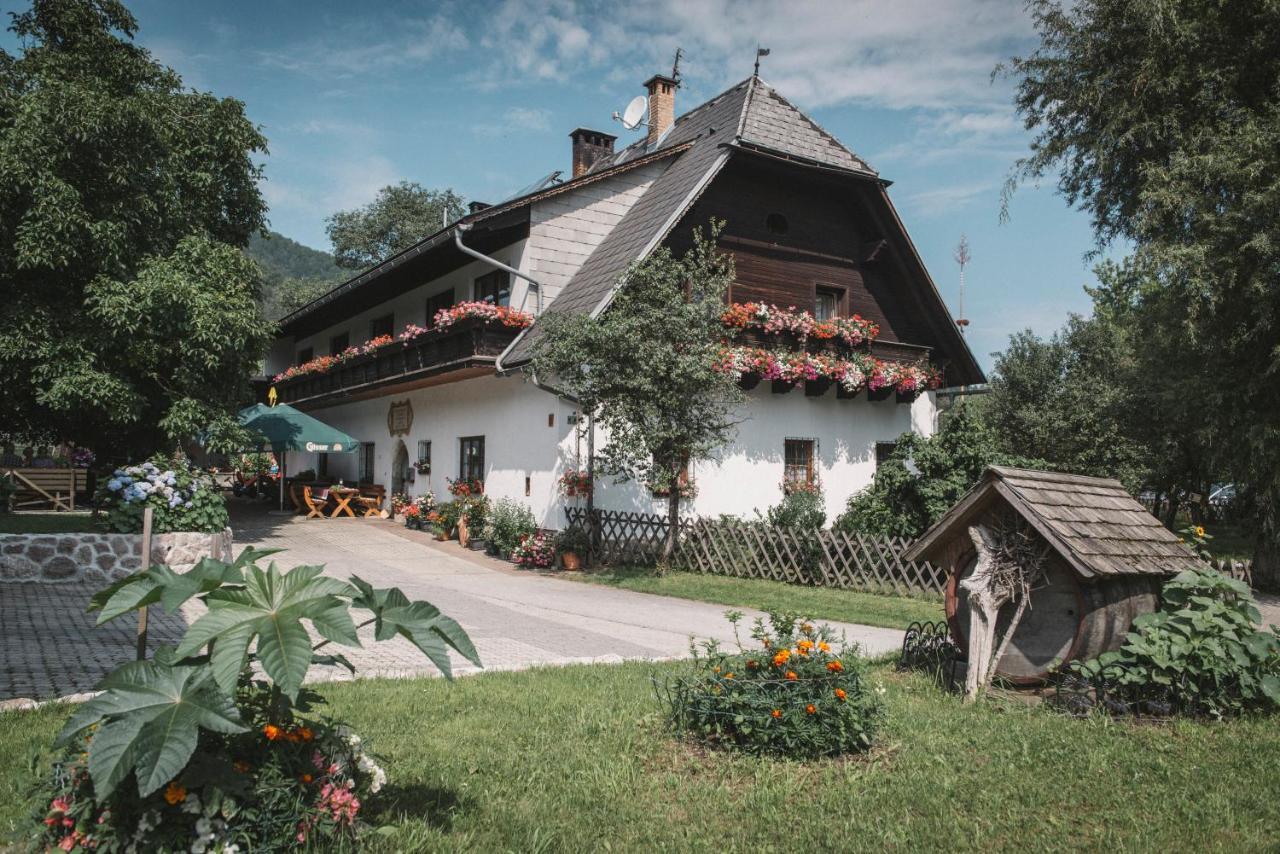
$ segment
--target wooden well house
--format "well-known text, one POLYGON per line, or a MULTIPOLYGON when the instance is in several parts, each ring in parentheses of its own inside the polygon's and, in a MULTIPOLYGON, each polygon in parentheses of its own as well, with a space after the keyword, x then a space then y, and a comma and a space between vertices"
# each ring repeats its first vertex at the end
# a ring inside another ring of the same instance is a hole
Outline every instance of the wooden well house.
MULTIPOLYGON (((973 571, 978 556, 968 529, 977 524, 998 525, 1016 512, 1049 547, 1043 575, 1032 590, 1029 606, 996 670, 996 675, 1019 684, 1033 684, 1045 678, 1055 664, 1072 659, 1088 659, 1120 646, 1135 617, 1158 608, 1161 585, 1167 578, 1188 568, 1204 568, 1197 556, 1127 492, 1118 480, 1042 471, 993 466, 984 473, 983 479, 913 545, 904 557, 913 560, 927 560, 950 571, 946 592, 946 612, 952 635, 961 648, 966 648, 969 619, 967 600, 958 583, 973 571)), ((1006 605, 997 624, 997 639, 1002 637, 1014 606, 1006 605)))

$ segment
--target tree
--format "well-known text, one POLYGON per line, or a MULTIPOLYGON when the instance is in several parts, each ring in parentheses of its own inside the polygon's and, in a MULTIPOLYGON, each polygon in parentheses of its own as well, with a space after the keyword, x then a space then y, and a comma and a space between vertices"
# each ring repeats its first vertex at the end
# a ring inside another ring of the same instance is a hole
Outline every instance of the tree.
POLYGON ((1280 58, 1280 8, 1268 0, 1172 3, 1161 0, 1033 0, 1031 6, 1041 45, 1028 56, 1013 59, 1007 70, 1017 80, 1016 104, 1034 138, 1030 155, 1019 162, 1009 185, 1057 172, 1060 192, 1090 215, 1099 245, 1120 237, 1133 242, 1137 258, 1152 271, 1153 287, 1140 294, 1133 309, 1159 318, 1162 334, 1178 339, 1202 376, 1218 380, 1200 387, 1199 405, 1222 442, 1233 449, 1230 468, 1240 484, 1252 490, 1260 513, 1254 577, 1280 584, 1280 400, 1273 383, 1280 366, 1280 216, 1280 58))
POLYGON ((441 229, 445 222, 459 218, 464 212, 464 200, 451 189, 437 190, 425 188, 415 182, 402 181, 398 184, 382 187, 374 201, 358 209, 336 212, 326 220, 328 235, 333 245, 336 263, 344 268, 361 269, 376 265, 441 229))
POLYGON ((158 428, 171 438, 189 436, 213 423, 215 439, 235 430, 229 409, 248 396, 248 379, 268 339, 255 304, 260 272, 235 251, 263 224, 264 204, 257 187, 262 173, 253 156, 265 151, 265 139, 245 117, 241 102, 185 89, 179 77, 132 42, 137 22, 117 0, 37 0, 29 11, 12 15, 12 29, 24 45, 20 56, 0 51, 0 280, 5 282, 5 310, 0 320, 0 421, 16 432, 57 435, 90 445, 112 434, 137 451, 153 450, 158 428))
POLYGON ((661 562, 668 564, 677 545, 682 476, 693 462, 707 459, 732 438, 745 397, 734 378, 714 368, 722 330, 721 319, 726 291, 734 276, 732 259, 714 248, 721 227, 713 221, 709 238, 695 229, 691 248, 678 258, 664 246, 626 271, 611 307, 600 316, 551 312, 541 318, 542 333, 534 345, 533 368, 572 395, 600 423, 608 439, 599 455, 602 471, 667 491, 669 528, 661 562))
POLYGON ((976 483, 990 464, 1043 465, 1001 451, 996 436, 977 414, 972 403, 962 400, 946 415, 937 434, 927 439, 909 431, 899 436, 893 453, 876 471, 871 485, 849 499, 846 510, 834 523, 835 530, 910 538, 918 537, 976 483))

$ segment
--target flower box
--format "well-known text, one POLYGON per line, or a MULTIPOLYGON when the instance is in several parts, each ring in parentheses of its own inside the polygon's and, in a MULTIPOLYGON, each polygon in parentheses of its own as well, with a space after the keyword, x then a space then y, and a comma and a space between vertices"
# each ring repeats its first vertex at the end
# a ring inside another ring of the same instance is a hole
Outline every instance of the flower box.
POLYGON ((831 378, 821 378, 814 380, 805 380, 804 394, 808 397, 820 397, 826 394, 834 382, 831 378))
POLYGON ((916 389, 909 391, 896 391, 896 401, 900 404, 909 404, 915 401, 920 395, 920 389, 916 389))
POLYGON ((794 384, 786 380, 774 379, 771 383, 771 392, 774 394, 785 394, 789 392, 794 388, 794 384))
POLYGON ((843 385, 838 383, 836 385, 836 395, 838 399, 849 400, 858 398, 861 393, 862 389, 850 390, 843 385))
POLYGON ((743 373, 738 380, 738 387, 745 391, 750 391, 759 385, 761 378, 759 374, 755 373, 743 373))
POLYGON ((890 385, 886 385, 874 390, 868 387, 867 392, 868 401, 883 401, 888 399, 894 395, 895 391, 894 387, 890 385))

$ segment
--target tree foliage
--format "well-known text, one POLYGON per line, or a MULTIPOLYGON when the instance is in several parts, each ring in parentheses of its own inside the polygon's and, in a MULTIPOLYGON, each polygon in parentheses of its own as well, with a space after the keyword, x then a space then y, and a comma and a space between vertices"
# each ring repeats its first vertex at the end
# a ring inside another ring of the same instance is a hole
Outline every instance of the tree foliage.
POLYGON ((1280 364, 1280 203, 1280 7, 1269 0, 1173 3, 1162 0, 1033 0, 1031 6, 1041 43, 1031 55, 1014 59, 1008 69, 1017 82, 1017 105, 1034 137, 1031 154, 1019 162, 1013 182, 1057 172, 1059 189, 1069 201, 1088 212, 1100 244, 1121 236, 1133 242, 1139 261, 1151 271, 1152 286, 1137 294, 1132 309, 1159 319, 1160 334, 1178 342, 1201 376, 1215 380, 1196 389, 1212 430, 1233 449, 1230 464, 1236 479, 1254 490, 1261 513, 1260 569, 1280 582, 1280 396, 1273 391, 1280 364))
POLYGON ((891 456, 877 468, 871 485, 849 499, 846 510, 834 523, 834 530, 911 538, 918 537, 976 483, 987 466, 994 464, 1021 465, 1045 465, 1003 452, 993 431, 978 415, 972 405, 962 400, 946 414, 937 433, 927 439, 911 431, 901 435, 891 456))
POLYGON ((263 287, 259 302, 264 316, 271 320, 278 320, 324 293, 347 276, 347 271, 337 265, 331 254, 311 248, 273 231, 251 235, 245 254, 257 262, 263 271, 263 287))
POLYGON ((608 439, 599 456, 604 471, 667 491, 670 525, 666 557, 674 550, 680 499, 680 478, 687 465, 709 458, 733 437, 744 397, 733 378, 715 369, 725 293, 734 276, 732 259, 714 248, 720 227, 713 222, 709 237, 695 230, 691 248, 678 258, 665 246, 628 269, 609 309, 600 316, 551 312, 542 319, 543 334, 535 341, 533 363, 538 375, 551 378, 593 413, 608 439))
POLYGON ((441 229, 446 221, 452 221, 462 216, 464 200, 451 189, 428 189, 415 182, 403 181, 383 187, 373 201, 363 207, 334 213, 326 221, 328 235, 333 245, 336 263, 344 268, 360 269, 376 265, 441 229))
POLYGON ((236 251, 262 223, 265 207, 257 186, 262 172, 253 157, 265 151, 265 138, 245 117, 242 103, 183 88, 181 78, 132 41, 137 22, 117 0, 37 0, 29 11, 13 15, 11 28, 24 48, 17 56, 0 50, 0 279, 5 282, 5 310, 0 318, 0 420, 17 432, 56 434, 89 444, 114 431, 127 434, 135 446, 155 445, 159 431, 171 437, 187 436, 211 423, 222 433, 233 427, 226 414, 241 400, 268 335, 255 307, 260 271, 236 251))

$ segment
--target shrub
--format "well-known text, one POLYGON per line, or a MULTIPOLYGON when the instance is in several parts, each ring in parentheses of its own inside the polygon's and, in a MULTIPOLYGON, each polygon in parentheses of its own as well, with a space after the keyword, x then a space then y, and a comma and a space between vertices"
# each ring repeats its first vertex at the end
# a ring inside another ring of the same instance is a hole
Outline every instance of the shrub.
POLYGON ((1163 589, 1161 610, 1138 617, 1122 648, 1093 660, 1068 664, 1065 669, 1091 680, 1108 680, 1120 690, 1143 692, 1153 688, 1170 698, 1174 707, 1188 713, 1220 717, 1253 709, 1280 710, 1280 629, 1260 630, 1261 615, 1246 584, 1211 571, 1187 570, 1168 582, 1163 589))
MULTIPOLYGON (((736 653, 725 653, 714 640, 691 645, 693 673, 659 684, 671 727, 710 744, 736 748, 753 753, 808 758, 868 750, 882 716, 881 687, 868 690, 865 665, 854 647, 844 647, 827 625, 817 627, 790 614, 769 613, 769 623, 757 618, 750 635, 761 645, 756 649, 746 649, 739 638, 736 653)), ((736 632, 742 614, 730 611, 727 615, 736 632)))
POLYGON ((503 497, 493 504, 484 529, 483 538, 495 548, 502 555, 510 554, 526 536, 531 536, 537 532, 537 524, 531 510, 525 505, 513 499, 503 497))
POLYGON ((447 535, 451 535, 457 527, 459 521, 465 509, 465 504, 460 501, 439 503, 434 512, 436 517, 434 520, 447 535))
POLYGON ((766 512, 765 519, 770 525, 780 526, 795 530, 815 531, 822 528, 826 520, 825 502, 821 491, 809 490, 797 490, 785 494, 782 500, 766 512))
POLYGON ((585 529, 575 526, 571 526, 557 533, 555 541, 556 549, 561 552, 572 552, 583 557, 587 556, 590 550, 591 539, 588 533, 585 529))
POLYGON ((93 597, 99 625, 155 603, 173 612, 194 597, 208 609, 189 627, 177 647, 160 648, 153 660, 123 664, 100 683, 103 692, 77 709, 57 739, 67 749, 48 786, 41 841, 50 847, 118 850, 282 850, 311 842, 326 848, 357 836, 362 799, 377 792, 386 779, 357 736, 340 723, 314 716, 319 697, 301 686, 310 665, 354 667, 341 655, 320 651, 329 644, 360 645, 351 609, 368 611, 376 641, 404 636, 450 678, 449 648, 476 664, 480 662, 466 631, 427 602, 412 602, 398 589, 375 589, 355 575, 348 581, 323 576, 321 566, 300 566, 283 573, 273 563, 264 571, 256 561, 272 552, 246 549, 233 564, 207 559, 182 576, 161 565, 134 574, 93 597), (324 640, 314 645, 304 621, 324 640))
POLYGON ((170 459, 158 455, 140 465, 117 468, 101 487, 96 496, 97 506, 105 512, 106 526, 113 531, 123 533, 138 533, 142 531, 144 507, 153 507, 153 533, 191 531, 217 533, 226 528, 229 520, 225 501, 210 475, 191 466, 185 458, 177 457, 170 459))
POLYGON ((466 518, 468 529, 473 537, 482 537, 490 507, 490 501, 488 497, 483 495, 474 495, 459 501, 463 504, 463 513, 466 518))
POLYGON ((512 559, 517 565, 534 568, 546 568, 554 565, 555 555, 555 546, 551 538, 539 533, 531 535, 526 535, 515 548, 512 553, 512 559))

